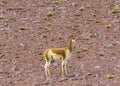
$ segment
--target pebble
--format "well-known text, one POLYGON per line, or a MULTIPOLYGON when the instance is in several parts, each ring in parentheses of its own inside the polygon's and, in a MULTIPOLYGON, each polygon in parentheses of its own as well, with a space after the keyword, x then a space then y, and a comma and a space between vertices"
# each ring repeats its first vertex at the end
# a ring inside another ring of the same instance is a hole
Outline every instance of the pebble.
POLYGON ((18 44, 22 47, 26 46, 22 43, 18 44))
POLYGON ((78 6, 78 4, 76 3, 72 3, 72 6, 78 6))
POLYGON ((99 69, 102 67, 100 66, 94 66, 94 68, 99 69))
POLYGON ((68 77, 73 77, 78 78, 79 77, 79 73, 75 71, 74 72, 68 75, 68 77))
POLYGON ((67 78, 65 77, 61 77, 63 78, 59 78, 58 82, 61 82, 67 80, 67 78))
POLYGON ((0 58, 4 57, 4 54, 0 54, 0 58))

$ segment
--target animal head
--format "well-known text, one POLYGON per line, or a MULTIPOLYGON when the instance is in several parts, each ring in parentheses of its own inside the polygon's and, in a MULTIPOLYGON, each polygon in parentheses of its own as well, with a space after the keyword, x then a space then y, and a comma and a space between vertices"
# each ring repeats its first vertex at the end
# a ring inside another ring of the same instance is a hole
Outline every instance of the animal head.
POLYGON ((72 42, 75 42, 76 41, 76 37, 77 36, 73 35, 71 37, 72 42))

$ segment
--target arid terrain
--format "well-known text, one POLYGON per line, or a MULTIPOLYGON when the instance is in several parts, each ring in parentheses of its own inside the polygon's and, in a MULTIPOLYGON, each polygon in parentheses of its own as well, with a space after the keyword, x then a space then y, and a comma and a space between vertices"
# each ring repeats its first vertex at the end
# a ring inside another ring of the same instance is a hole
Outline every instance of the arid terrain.
POLYGON ((0 86, 120 86, 120 0, 0 0, 0 86), (71 57, 68 61, 67 65, 68 75, 64 78, 61 77, 61 61, 59 60, 51 64, 50 69, 51 75, 51 79, 46 81, 46 79, 44 70, 44 66, 45 62, 42 54, 45 49, 55 47, 53 48, 58 48, 67 47, 71 36, 71 35, 76 34, 76 42, 71 57))

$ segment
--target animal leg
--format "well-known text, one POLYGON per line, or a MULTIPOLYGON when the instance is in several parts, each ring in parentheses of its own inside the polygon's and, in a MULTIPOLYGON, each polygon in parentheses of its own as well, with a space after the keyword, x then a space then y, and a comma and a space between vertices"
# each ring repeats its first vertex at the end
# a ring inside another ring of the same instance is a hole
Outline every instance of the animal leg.
POLYGON ((64 69, 67 76, 67 68, 66 70, 67 61, 65 61, 65 65, 64 69))
POLYGON ((50 62, 46 61, 46 63, 44 67, 45 69, 45 73, 47 79, 49 75, 50 78, 49 65, 50 67, 50 62))
POLYGON ((62 76, 64 76, 65 68, 65 61, 63 59, 62 64, 62 76))

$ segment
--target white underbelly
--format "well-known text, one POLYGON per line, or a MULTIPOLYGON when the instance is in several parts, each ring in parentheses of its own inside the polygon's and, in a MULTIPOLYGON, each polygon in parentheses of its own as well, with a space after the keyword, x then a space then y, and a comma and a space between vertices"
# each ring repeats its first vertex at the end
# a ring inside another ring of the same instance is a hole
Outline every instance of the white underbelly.
POLYGON ((62 58, 62 56, 60 55, 54 54, 52 55, 54 60, 58 60, 62 58))
POLYGON ((49 52, 49 56, 51 59, 58 60, 62 58, 62 55, 60 55, 56 54, 51 51, 49 52))

